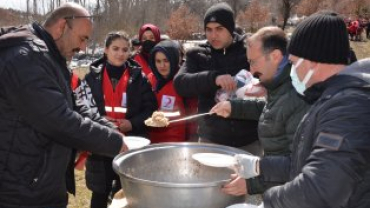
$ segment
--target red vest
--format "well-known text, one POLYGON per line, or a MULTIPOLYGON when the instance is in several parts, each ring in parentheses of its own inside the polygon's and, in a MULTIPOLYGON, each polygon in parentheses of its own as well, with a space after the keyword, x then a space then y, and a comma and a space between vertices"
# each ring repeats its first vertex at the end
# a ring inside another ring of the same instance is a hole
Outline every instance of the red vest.
POLYGON ((124 73, 120 79, 115 89, 116 90, 114 90, 106 69, 104 69, 102 83, 104 98, 106 115, 112 118, 117 119, 124 119, 127 109, 127 100, 126 93, 128 81, 130 77, 129 70, 126 69, 124 73))
POLYGON ((142 70, 142 73, 143 71, 146 76, 148 76, 152 71, 144 57, 140 54, 138 54, 134 56, 134 60, 141 66, 142 70))
POLYGON ((71 80, 71 84, 72 90, 74 90, 78 87, 79 83, 79 78, 77 74, 73 72, 72 75, 71 80))
MULTIPOLYGON (((177 94, 175 90, 173 85, 173 81, 169 81, 158 93, 157 91, 156 96, 159 108, 158 110, 164 112, 179 112, 181 116, 175 117, 171 117, 170 120, 183 117, 185 116, 185 110, 184 101, 182 97, 177 94)), ((159 128, 149 128, 149 136, 152 143, 165 142, 180 142, 186 140, 186 122, 180 122, 178 123, 171 124, 167 127, 159 128)), ((148 75, 149 82, 151 82, 152 86, 156 86, 157 81, 154 75, 152 73, 148 75)))

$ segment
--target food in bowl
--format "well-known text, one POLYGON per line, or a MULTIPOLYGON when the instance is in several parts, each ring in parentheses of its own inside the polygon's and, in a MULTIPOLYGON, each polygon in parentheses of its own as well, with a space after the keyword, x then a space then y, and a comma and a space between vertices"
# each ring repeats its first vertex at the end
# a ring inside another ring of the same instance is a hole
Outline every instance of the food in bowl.
POLYGON ((164 113, 163 112, 155 111, 150 118, 146 119, 145 121, 145 125, 153 127, 165 127, 169 125, 169 119, 165 117, 164 113))

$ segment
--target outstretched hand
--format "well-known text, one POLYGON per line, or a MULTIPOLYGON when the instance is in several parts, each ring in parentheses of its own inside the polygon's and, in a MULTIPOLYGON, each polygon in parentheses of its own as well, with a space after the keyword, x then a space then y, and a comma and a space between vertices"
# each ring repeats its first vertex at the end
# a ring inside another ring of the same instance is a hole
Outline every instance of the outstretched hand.
POLYGON ((236 87, 236 83, 231 75, 227 74, 223 75, 220 75, 216 77, 215 84, 223 89, 223 90, 230 91, 236 90, 237 86, 236 87))
POLYGON ((210 110, 210 113, 213 113, 219 116, 226 118, 230 116, 231 112, 231 105, 230 101, 222 101, 218 103, 210 110))
POLYGON ((120 132, 124 133, 128 132, 132 130, 132 125, 130 121, 126 119, 119 119, 117 120, 118 126, 118 130, 119 128, 120 132))
POLYGON ((124 135, 122 135, 122 145, 119 153, 125 152, 129 150, 128 146, 125 144, 124 139, 124 135))
POLYGON ((245 179, 242 178, 236 174, 231 174, 231 181, 223 186, 221 190, 226 194, 237 196, 239 196, 247 194, 247 185, 245 179))

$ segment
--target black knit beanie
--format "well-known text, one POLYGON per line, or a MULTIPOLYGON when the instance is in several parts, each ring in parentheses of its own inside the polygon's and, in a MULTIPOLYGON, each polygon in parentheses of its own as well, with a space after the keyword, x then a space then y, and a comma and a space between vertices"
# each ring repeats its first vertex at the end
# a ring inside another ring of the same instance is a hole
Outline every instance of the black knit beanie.
POLYGON ((204 18, 204 28, 210 22, 216 22, 220 24, 226 28, 230 33, 232 36, 235 29, 235 26, 234 13, 230 6, 226 3, 222 2, 214 5, 209 8, 206 12, 204 18))
POLYGON ((310 16, 299 23, 292 35, 288 48, 289 53, 298 57, 321 63, 336 64, 348 64, 350 51, 348 35, 345 23, 341 17, 336 13, 329 11, 321 11, 310 16))

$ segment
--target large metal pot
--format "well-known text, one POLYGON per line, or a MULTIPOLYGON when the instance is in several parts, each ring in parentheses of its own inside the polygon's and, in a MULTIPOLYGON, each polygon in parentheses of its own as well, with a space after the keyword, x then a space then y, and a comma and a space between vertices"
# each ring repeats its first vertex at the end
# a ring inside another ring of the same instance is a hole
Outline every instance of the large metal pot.
POLYGON ((232 204, 244 202, 245 196, 236 197, 222 193, 220 189, 222 185, 228 182, 233 171, 227 168, 218 168, 205 166, 192 159, 192 154, 204 152, 221 153, 232 155, 247 152, 234 148, 220 145, 197 143, 163 143, 148 146, 144 148, 123 153, 115 157, 113 163, 113 167, 115 171, 120 177, 121 183, 127 199, 130 208, 224 208, 232 204))

